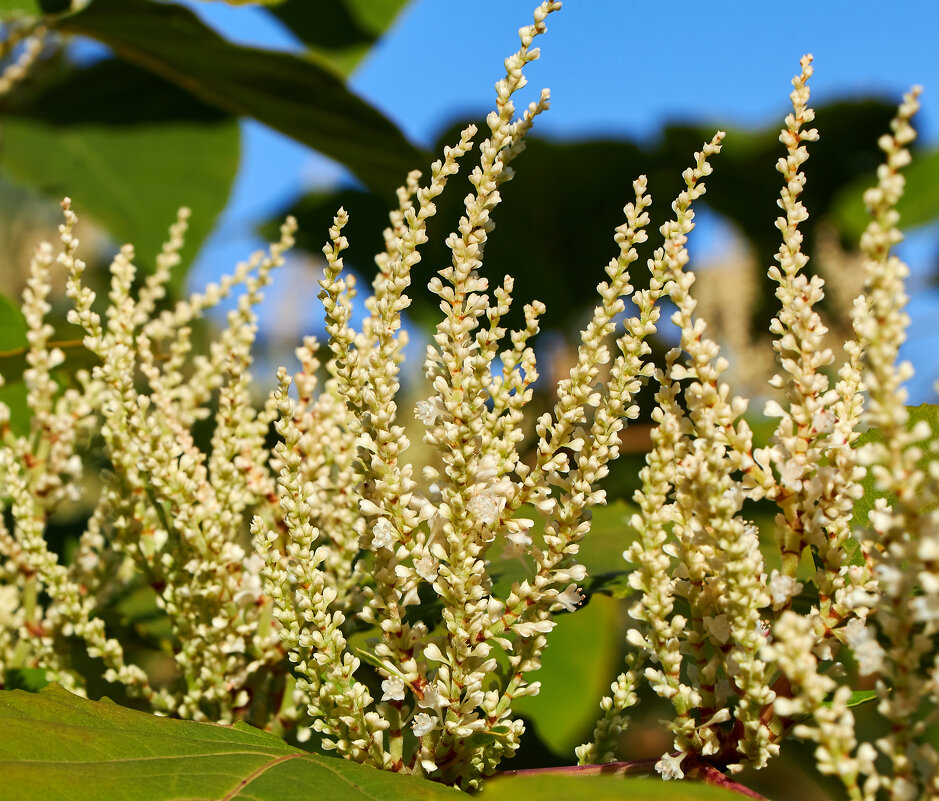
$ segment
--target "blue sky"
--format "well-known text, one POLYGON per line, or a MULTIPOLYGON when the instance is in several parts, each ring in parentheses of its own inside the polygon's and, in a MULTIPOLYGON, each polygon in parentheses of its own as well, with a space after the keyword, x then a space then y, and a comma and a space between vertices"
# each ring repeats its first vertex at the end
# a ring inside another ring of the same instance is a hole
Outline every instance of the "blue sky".
MULTIPOLYGON (((539 133, 562 140, 611 134, 651 138, 664 122, 680 120, 712 121, 716 127, 763 126, 781 120, 787 110, 790 82, 803 52, 815 55, 812 101, 819 104, 836 98, 872 94, 895 100, 914 83, 925 85, 924 108, 917 121, 923 140, 939 145, 939 59, 934 55, 939 7, 937 0, 906 0, 892 4, 867 0, 827 0, 791 5, 741 0, 712 4, 674 0, 667 5, 616 0, 568 0, 561 11, 549 18, 549 33, 540 39, 543 59, 529 68, 525 101, 534 97, 543 85, 552 89, 552 109, 539 122, 539 133)), ((353 88, 393 119, 415 143, 429 145, 438 130, 458 119, 475 116, 491 107, 494 83, 503 75, 502 59, 517 48, 517 28, 529 22, 534 0, 414 0, 352 78, 353 88)), ((244 123, 242 169, 229 206, 214 237, 200 257, 193 279, 197 285, 214 278, 259 244, 249 235, 252 225, 282 207, 302 188, 346 180, 341 168, 255 123, 244 123)), ((934 355, 939 343, 939 293, 914 282, 913 321, 907 353, 920 374, 911 385, 914 402, 928 399, 939 372, 934 355)), ((205 20, 232 38, 248 44, 288 49, 297 47, 288 32, 276 25, 264 25, 256 12, 219 3, 188 2, 205 20)), ((916 273, 937 256, 937 231, 912 235, 906 254, 916 273)), ((712 224, 695 233, 710 247, 720 245, 719 226, 712 224)))

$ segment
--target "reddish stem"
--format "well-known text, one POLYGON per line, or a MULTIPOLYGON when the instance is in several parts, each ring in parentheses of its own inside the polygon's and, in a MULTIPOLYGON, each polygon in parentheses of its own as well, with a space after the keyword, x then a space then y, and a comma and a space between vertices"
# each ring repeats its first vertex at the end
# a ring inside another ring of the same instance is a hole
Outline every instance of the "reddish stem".
MULTIPOLYGON (((597 765, 581 765, 502 771, 497 776, 522 776, 546 774, 553 775, 587 776, 602 775, 656 775, 655 765, 658 760, 654 758, 640 760, 616 762, 597 765)), ((686 770, 686 779, 721 787, 748 798, 764 801, 769 800, 749 788, 735 781, 713 766, 699 763, 692 766, 686 770)))

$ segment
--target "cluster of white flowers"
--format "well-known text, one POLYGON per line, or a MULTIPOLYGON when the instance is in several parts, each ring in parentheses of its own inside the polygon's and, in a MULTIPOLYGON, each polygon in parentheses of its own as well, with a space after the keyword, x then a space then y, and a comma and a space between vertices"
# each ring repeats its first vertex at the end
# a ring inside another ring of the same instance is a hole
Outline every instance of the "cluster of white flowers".
POLYGON ((925 421, 909 429, 902 384, 912 374, 908 365, 895 366, 907 323, 903 280, 908 270, 889 250, 900 240, 895 207, 904 187, 899 171, 908 161, 918 89, 907 96, 881 146, 888 158, 878 173, 879 185, 864 196, 873 218, 861 242, 867 279, 853 306, 854 338, 844 344, 845 359, 833 387, 827 369, 836 357, 824 343, 827 330, 815 308, 824 296, 822 279, 802 272, 808 261, 798 227, 809 215, 799 199, 806 179, 801 167, 818 132, 803 127, 815 118, 808 104, 811 56, 805 56, 791 96, 794 108, 779 139, 787 150, 776 166, 785 179, 777 225, 783 241, 769 274, 781 307, 771 326, 779 369, 770 383, 787 401, 769 400, 763 413, 779 420, 770 446, 757 449, 743 413, 747 406, 720 378, 728 366, 695 312, 683 235, 692 229, 689 201, 704 191, 698 180, 710 171, 706 159, 719 150, 720 135, 698 155, 698 170, 685 175, 689 190, 676 202, 680 228, 661 232, 678 247, 659 251, 650 267, 677 309, 672 318, 682 337, 655 375, 659 388, 652 441, 631 525, 639 537, 623 556, 634 565, 629 584, 641 595, 630 611, 638 626, 628 631, 628 669, 614 681, 592 741, 577 749, 582 762, 610 761, 642 678, 675 707, 674 749, 655 766, 665 779, 717 763, 732 771, 765 765, 790 733, 817 741, 820 770, 840 775, 853 798, 873 798, 881 786, 897 797, 917 797, 924 786, 934 795, 939 756, 921 737, 934 716, 926 699, 936 699, 938 669, 921 667, 936 657, 939 614, 937 459, 921 466, 930 429, 925 421), (878 677, 879 712, 891 723, 891 733, 871 745, 856 742, 850 690, 831 676, 853 672, 878 677), (866 528, 850 531, 866 465, 882 494, 866 528), (745 511, 757 499, 777 506, 774 543, 761 542, 745 511), (879 428, 884 440, 853 449, 862 422, 879 428), (892 771, 880 774, 874 764, 878 748, 891 762, 892 771), (799 569, 809 553, 815 570, 799 569))
POLYGON ((360 331, 350 327, 355 281, 343 271, 345 211, 340 210, 331 229, 320 298, 325 308, 329 356, 321 365, 312 337, 298 349, 299 371, 278 373, 278 385, 259 412, 248 394, 256 304, 292 240, 294 221, 288 219, 279 242, 203 293, 164 311, 165 285, 181 248, 188 212, 182 211, 154 271, 134 294, 135 254, 128 245, 115 256, 105 315, 83 279, 74 215, 67 200, 58 256, 48 244, 37 251, 23 305, 30 334, 25 376, 32 416, 28 436, 16 436, 3 407, 0 491, 9 515, 0 521, 3 600, 0 669, 36 667, 77 692, 84 686, 67 638, 83 638, 89 655, 103 659, 106 680, 121 683, 160 713, 225 722, 240 719, 303 739, 318 731, 323 746, 349 758, 470 788, 518 748, 524 725, 511 714, 514 699, 539 692, 530 675, 538 669, 554 613, 577 609, 586 572, 577 561, 578 543, 590 529, 590 508, 605 499, 597 484, 619 452, 619 433, 638 410, 631 401, 651 371, 645 340, 654 330, 661 284, 632 298, 641 312, 610 342, 633 289, 627 277, 647 220, 644 178, 615 238, 617 248, 569 378, 561 382, 554 411, 538 418, 533 458, 522 461, 523 421, 537 375, 532 340, 543 305, 525 306, 525 326, 509 334, 501 322, 513 303, 511 276, 491 292, 480 269, 494 211, 526 134, 550 100, 546 91, 517 118, 512 96, 527 83, 522 70, 540 54, 532 46, 558 2, 543 2, 520 35, 521 49, 508 58, 458 229, 448 238, 453 262, 429 282, 444 312, 425 361, 428 393, 412 410, 432 459, 406 462, 411 409, 399 410, 399 371, 406 339, 401 317, 435 200, 473 146, 474 125, 433 166, 426 186, 415 171, 400 191, 360 331), (155 681, 106 630, 99 612, 120 588, 151 587, 169 627, 174 676, 155 681), (45 543, 43 530, 61 504, 78 496, 88 440, 99 435, 110 463, 75 559, 66 567, 45 543), (61 394, 51 373, 66 357, 48 346, 50 272, 56 260, 68 274, 69 321, 84 330, 84 346, 101 362, 61 394), (245 290, 207 356, 192 356, 194 322, 241 284, 245 290), (494 593, 491 566, 504 549, 523 560, 528 574, 500 598, 494 593), (212 416, 211 442, 201 445, 194 426, 212 416), (272 450, 265 444, 273 425, 278 438, 272 450))
POLYGON ((635 597, 627 669, 615 680, 593 740, 577 750, 581 762, 610 761, 642 680, 674 705, 674 748, 656 766, 664 778, 679 778, 704 766, 763 767, 791 731, 818 742, 821 770, 839 773, 855 798, 870 798, 883 786, 902 799, 936 776, 936 751, 914 749, 931 718, 920 699, 936 695, 939 661, 924 672, 909 668, 934 657, 939 617, 937 461, 927 476, 920 464, 927 430, 908 427, 900 386, 910 371, 894 367, 905 327, 902 263, 891 255, 916 95, 907 98, 887 138, 879 185, 866 198, 875 217, 862 243, 868 276, 836 383, 828 372, 835 359, 818 312, 824 281, 806 275, 801 232, 807 144, 817 139, 808 102, 811 57, 804 57, 782 136, 781 246, 770 272, 781 307, 771 326, 778 368, 765 414, 778 420, 772 444, 760 449, 724 376, 728 365, 698 314, 686 241, 725 134, 719 132, 696 155, 649 266, 648 288, 634 293, 629 274, 649 221, 646 177, 636 179, 594 312, 552 410, 538 417, 528 444, 523 423, 538 375, 532 346, 543 304, 526 305, 523 329, 508 332, 502 322, 513 302, 511 276, 491 291, 482 260, 501 190, 548 93, 517 116, 512 96, 527 83, 522 70, 540 54, 532 45, 559 2, 541 3, 506 66, 457 229, 447 240, 453 260, 428 282, 444 313, 426 351, 424 396, 402 410, 399 374, 407 337, 401 321, 435 201, 473 147, 474 125, 432 166, 428 183, 415 171, 400 190, 360 329, 351 326, 355 280, 343 270, 347 214, 340 209, 330 230, 319 297, 325 309, 328 356, 311 337, 297 349, 298 371, 278 370, 276 387, 259 411, 251 403, 251 352, 257 328, 254 309, 292 242, 295 222, 287 219, 278 242, 205 291, 166 309, 165 287, 183 242, 189 212, 182 210, 152 274, 136 286, 135 251, 127 245, 115 257, 103 316, 77 256, 76 217, 65 200, 60 249, 38 247, 26 291, 28 434, 15 434, 7 406, 0 406, 0 672, 32 667, 79 693, 85 679, 73 659, 75 637, 104 665, 106 681, 119 682, 158 713, 223 722, 242 720, 303 741, 317 732, 322 746, 351 759, 472 789, 518 749, 525 724, 511 713, 514 699, 539 692, 535 676, 557 613, 575 611, 584 599, 578 552, 625 425, 639 413, 634 399, 647 379, 657 386, 654 430, 631 525, 637 536, 625 554, 635 597), (117 592, 147 587, 168 626, 173 675, 154 677, 108 632, 102 614, 117 592), (875 748, 855 741, 849 691, 829 674, 852 653, 859 673, 878 675, 879 709, 893 727, 876 747, 893 762, 890 774, 875 771, 875 748), (98 363, 62 391, 53 375, 67 357, 51 344, 48 297, 55 263, 67 273, 70 318, 98 363), (95 442, 109 460, 83 536, 67 566, 49 547, 44 531, 59 508, 79 498, 95 442), (245 289, 207 356, 192 355, 196 321, 240 286, 245 289), (648 358, 663 299, 670 300, 681 339, 657 369, 648 358), (849 528, 866 466, 885 495, 857 540, 849 528), (517 556, 528 573, 501 596, 494 588, 494 564, 517 556), (773 543, 763 542, 751 518, 754 501, 776 504, 773 543), (884 443, 853 449, 863 418, 884 432, 884 443), (408 432, 420 425, 426 457, 409 454, 408 432), (211 441, 197 433, 211 417, 211 441))

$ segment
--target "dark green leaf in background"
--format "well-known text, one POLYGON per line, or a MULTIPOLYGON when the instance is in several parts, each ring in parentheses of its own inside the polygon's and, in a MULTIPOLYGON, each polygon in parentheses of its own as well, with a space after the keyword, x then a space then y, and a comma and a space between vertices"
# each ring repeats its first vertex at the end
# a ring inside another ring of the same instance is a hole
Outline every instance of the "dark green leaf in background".
MULTIPOLYGON (((641 174, 647 175, 652 198, 650 236, 629 276, 638 289, 648 284, 645 259, 660 242, 656 229, 671 215, 670 202, 683 187, 681 174, 718 126, 676 125, 666 126, 659 141, 645 147, 627 140, 547 141, 535 135, 513 165, 516 176, 500 190, 504 201, 492 214, 496 227, 487 243, 483 271, 494 282, 509 274, 514 275, 516 303, 507 323, 519 325, 522 305, 535 297, 547 305, 543 328, 575 330, 585 324, 587 311, 596 304, 596 284, 605 278, 603 268, 618 251, 613 239, 614 228, 623 222, 623 206, 633 199, 632 182, 641 174)), ((703 203, 729 221, 754 250, 763 293, 754 311, 754 330, 765 330, 777 306, 773 287, 764 274, 779 246, 779 233, 765 221, 776 216, 781 179, 774 165, 784 150, 777 139, 785 112, 782 108, 778 123, 753 131, 729 131, 721 155, 715 158, 703 203)), ((816 113, 822 139, 812 145, 804 203, 813 211, 804 227, 809 252, 813 247, 813 225, 830 214, 837 190, 848 182, 875 169, 879 161, 877 138, 888 126, 894 106, 874 101, 853 101, 820 106, 816 113)), ((368 276, 373 272, 372 256, 383 249, 381 231, 387 224, 387 201, 346 188, 330 194, 318 192, 297 200, 289 210, 300 222, 298 246, 319 254, 335 211, 342 205, 349 213, 347 264, 368 276)), ((444 237, 457 226, 469 184, 464 182, 478 151, 472 150, 459 175, 436 202, 439 213, 428 221, 428 243, 422 248, 423 260, 415 271, 412 316, 421 324, 436 323, 440 311, 423 287, 434 272, 451 263, 444 237)), ((444 131, 434 147, 434 154, 457 141, 464 123, 444 131)), ((480 120, 477 146, 488 128, 480 120)), ((264 231, 276 231, 281 214, 264 231)), ((693 249, 697 238, 694 231, 689 238, 693 249)))
MULTIPOLYGON (((935 191, 939 183, 939 149, 926 153, 915 154, 912 163, 901 170, 906 182, 903 195, 897 205, 897 210, 900 214, 900 224, 906 229, 934 222, 939 216, 939 192, 935 191)), ((835 213, 837 220, 852 238, 858 239, 868 224, 870 217, 863 200, 863 192, 875 183, 870 175, 846 185, 836 196, 835 213)))
POLYGON ((38 4, 44 13, 59 13, 68 11, 72 5, 72 0, 38 0, 38 4))
POLYGON ((599 714, 599 701, 609 690, 610 683, 620 667, 624 637, 624 619, 622 603, 614 599, 597 595, 586 606, 575 613, 558 616, 542 659, 542 667, 533 678, 541 683, 540 694, 517 699, 512 708, 533 722, 541 740, 571 764, 577 761, 572 750, 589 737, 599 714))
POLYGON ((18 303, 0 293, 0 353, 24 347, 28 344, 26 333, 27 325, 18 303))
POLYGON ((413 147, 387 118, 349 91, 335 72, 294 55, 234 45, 203 24, 195 14, 182 6, 138 0, 96 0, 86 8, 61 19, 55 26, 61 32, 89 36, 111 47, 120 58, 143 67, 176 84, 207 103, 236 115, 250 116, 343 163, 372 189, 389 196, 404 180, 408 171, 425 163, 426 157, 413 147))
POLYGON ((112 59, 84 69, 67 69, 32 90, 5 100, 0 106, 3 119, 0 143, 0 167, 11 181, 41 192, 55 202, 69 195, 76 213, 103 226, 119 243, 134 243, 140 265, 151 268, 180 206, 190 206, 192 214, 181 264, 175 270, 171 286, 180 289, 187 268, 227 202, 238 164, 239 134, 236 120, 140 68, 112 59))
MULTIPOLYGON (((874 477, 868 472, 862 482, 863 495, 855 504, 853 520, 851 524, 852 528, 869 526, 869 514, 874 508, 875 502, 878 497, 884 497, 884 493, 876 490, 874 477)), ((931 441, 939 440, 939 406, 930 404, 922 404, 918 406, 907 407, 910 427, 923 420, 929 423, 932 433, 931 441)), ((871 429, 859 436, 854 445, 855 449, 872 442, 883 442, 883 435, 879 429, 871 429)), ((926 446, 917 467, 927 472, 929 462, 932 456, 926 446)), ((888 501, 892 502, 896 499, 888 497, 888 501)))
POLYGON ((38 692, 49 684, 46 670, 38 668, 12 668, 5 671, 3 678, 3 690, 10 690, 19 689, 29 692, 38 692))
POLYGON ((15 434, 22 435, 29 431, 29 412, 26 401, 27 395, 25 386, 21 383, 14 383, 22 376, 11 377, 4 367, 2 354, 23 349, 28 345, 26 334, 27 326, 18 304, 0 293, 0 373, 4 378, 4 384, 0 388, 0 401, 10 409, 10 425, 15 434))
POLYGON ((350 74, 394 20, 409 0, 333 0, 327 3, 312 3, 308 0, 286 0, 268 10, 291 29, 310 51, 330 64, 343 75, 350 74))

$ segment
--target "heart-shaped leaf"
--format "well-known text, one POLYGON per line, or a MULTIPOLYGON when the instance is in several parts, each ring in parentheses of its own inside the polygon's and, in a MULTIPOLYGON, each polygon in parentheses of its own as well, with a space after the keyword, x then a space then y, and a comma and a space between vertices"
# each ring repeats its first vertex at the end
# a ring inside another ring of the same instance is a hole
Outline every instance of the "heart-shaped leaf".
POLYGON ((385 772, 344 760, 311 754, 292 747, 274 736, 242 724, 231 727, 162 718, 123 708, 109 701, 93 702, 73 695, 53 684, 34 695, 20 690, 0 692, 0 769, 4 801, 100 801, 107 798, 134 801, 249 799, 253 801, 309 801, 320 798, 335 801, 436 801, 459 798, 457 791, 421 779, 385 772))
POLYGON ((58 201, 69 195, 79 217, 95 221, 120 243, 133 242, 137 251, 137 262, 143 269, 152 268, 180 205, 189 206, 192 212, 180 264, 172 271, 171 290, 181 288, 188 267, 227 201, 238 166, 239 136, 237 120, 148 72, 113 58, 82 69, 68 68, 46 80, 2 99, 0 109, 3 119, 0 165, 9 179, 58 201))

